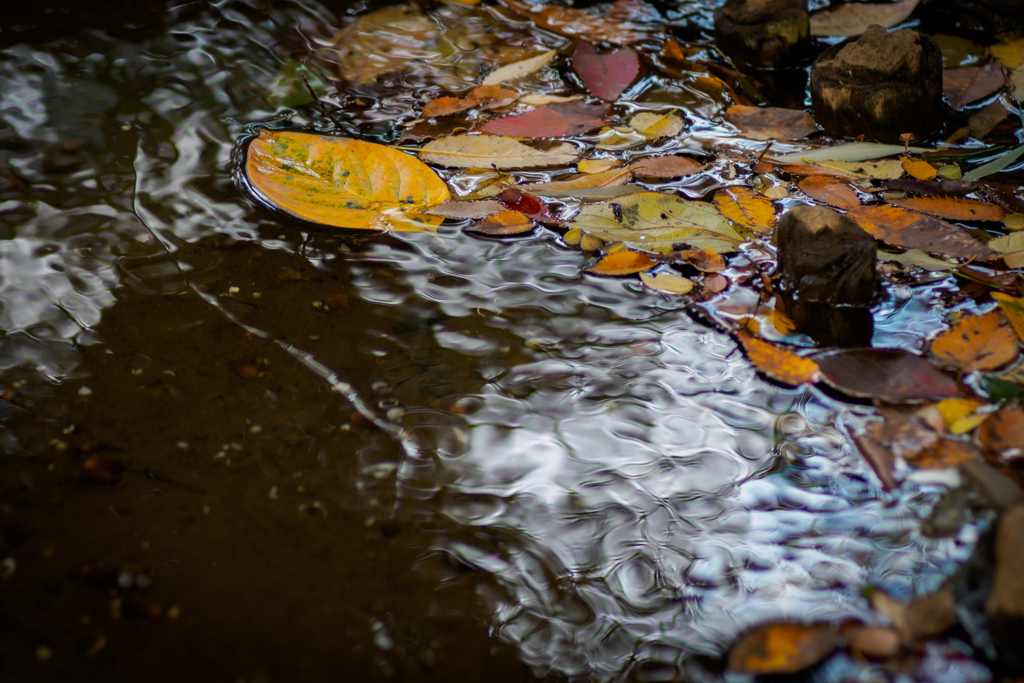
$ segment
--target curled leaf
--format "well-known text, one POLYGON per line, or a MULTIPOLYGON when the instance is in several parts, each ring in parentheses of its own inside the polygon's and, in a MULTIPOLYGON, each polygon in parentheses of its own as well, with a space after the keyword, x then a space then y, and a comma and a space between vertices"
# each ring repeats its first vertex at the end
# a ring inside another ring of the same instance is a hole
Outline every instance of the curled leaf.
POLYGON ((548 51, 533 57, 515 62, 499 68, 487 75, 481 83, 485 86, 494 86, 538 71, 548 64, 558 54, 553 50, 548 51))
POLYGON ((635 274, 654 267, 658 262, 644 254, 623 249, 601 259, 597 264, 587 270, 588 273, 605 276, 622 276, 635 274))

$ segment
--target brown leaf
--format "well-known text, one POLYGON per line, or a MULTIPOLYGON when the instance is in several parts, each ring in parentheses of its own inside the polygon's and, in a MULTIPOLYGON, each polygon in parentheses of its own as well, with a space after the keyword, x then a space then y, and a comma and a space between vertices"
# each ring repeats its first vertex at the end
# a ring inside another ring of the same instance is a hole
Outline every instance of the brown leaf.
POLYGON ((995 462, 1000 463, 1021 458, 1024 454, 1024 410, 1017 407, 1007 407, 992 416, 981 425, 978 435, 983 450, 986 456, 995 462))
POLYGON ((773 379, 788 385, 812 384, 820 379, 821 374, 817 364, 811 359, 802 357, 783 347, 753 336, 745 331, 738 331, 737 336, 750 359, 758 369, 773 379))
POLYGON ((519 0, 499 0, 500 4, 531 21, 540 28, 571 38, 580 38, 593 41, 624 45, 639 41, 644 35, 627 24, 623 24, 577 10, 538 4, 532 4, 519 0))
POLYGON ((917 600, 906 607, 880 590, 874 590, 870 597, 872 607, 877 611, 888 616, 906 644, 910 645, 918 641, 938 636, 956 623, 954 596, 948 588, 943 588, 933 594, 917 600))
POLYGON ((1003 86, 1006 78, 1002 65, 992 63, 982 67, 972 67, 944 70, 942 84, 943 94, 950 102, 951 108, 955 111, 994 92, 1003 86))
POLYGON ((537 226, 532 219, 517 211, 505 210, 486 218, 465 229, 470 232, 494 236, 504 236, 521 235, 531 231, 537 226))
POLYGON ((725 217, 755 232, 765 232, 773 227, 776 219, 774 207, 770 201, 752 189, 744 187, 731 187, 716 193, 713 202, 725 217))
POLYGON ((934 445, 939 441, 944 424, 940 413, 932 406, 921 407, 888 406, 878 409, 884 420, 872 422, 867 425, 867 432, 873 439, 900 457, 911 457, 923 450, 934 445))
POLYGON ((916 197, 889 201, 889 203, 900 207, 954 221, 1002 221, 1007 215, 1006 211, 1000 206, 977 201, 950 197, 916 197))
POLYGON ((938 469, 956 467, 966 462, 982 460, 982 454, 972 443, 944 438, 933 446, 917 454, 912 460, 913 464, 919 467, 927 469, 938 469))
POLYGON ((968 125, 971 135, 979 139, 985 138, 990 133, 1004 120, 1012 113, 998 100, 987 105, 981 110, 969 118, 968 125))
POLYGON ((425 214, 455 219, 482 219, 497 213, 505 208, 500 201, 493 199, 483 200, 450 200, 424 211, 425 214))
POLYGON ((704 166, 687 157, 676 155, 649 157, 635 162, 626 167, 638 179, 663 179, 688 176, 703 170, 704 166))
POLYGON ((871 467, 880 481, 884 490, 888 491, 896 488, 897 484, 893 476, 893 471, 896 457, 890 450, 867 435, 859 435, 852 438, 861 454, 871 467))
POLYGON ((767 108, 736 105, 724 112, 726 120, 741 129, 750 138, 761 140, 773 139, 784 140, 797 140, 818 131, 817 125, 813 118, 804 111, 769 107, 767 108))
POLYGON ((650 269, 658 263, 647 255, 624 249, 600 259, 602 260, 586 271, 591 274, 605 276, 621 276, 635 274, 650 269))
POLYGON ((886 187, 890 189, 909 193, 935 197, 942 196, 964 196, 979 189, 977 183, 954 180, 930 181, 904 178, 887 180, 886 187))
POLYGON ((872 236, 893 246, 908 249, 919 249, 933 255, 987 261, 995 258, 998 254, 968 235, 959 228, 935 218, 892 206, 877 205, 855 207, 846 214, 872 236))
POLYGON ((958 397, 962 392, 954 380, 934 367, 925 359, 902 350, 865 348, 824 352, 813 356, 822 371, 824 379, 833 387, 852 396, 875 398, 891 403, 909 403, 958 397))
POLYGON ((812 198, 840 209, 850 209, 860 205, 861 203, 853 188, 848 184, 825 176, 810 176, 798 182, 798 187, 806 194, 812 198))
POLYGON ((759 674, 784 674, 798 672, 816 664, 829 655, 836 647, 838 636, 836 627, 830 623, 819 622, 810 624, 784 623, 760 626, 747 633, 731 648, 728 659, 728 669, 737 672, 759 674))
POLYGON ((930 349, 932 355, 940 365, 957 369, 965 373, 980 370, 991 370, 1006 364, 1018 356, 1019 349, 1019 341, 1004 315, 998 309, 982 315, 966 315, 961 318, 949 329, 943 332, 932 341, 930 349))
POLYGON ((524 138, 557 138, 583 134, 603 125, 608 105, 591 105, 580 102, 571 103, 541 106, 522 113, 491 120, 478 129, 494 135, 524 138))

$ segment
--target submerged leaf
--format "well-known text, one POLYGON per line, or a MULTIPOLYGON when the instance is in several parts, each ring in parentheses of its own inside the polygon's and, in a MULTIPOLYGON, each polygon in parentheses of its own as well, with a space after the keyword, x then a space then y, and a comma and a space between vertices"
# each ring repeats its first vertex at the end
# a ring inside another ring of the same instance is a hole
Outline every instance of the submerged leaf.
POLYGON ((1004 85, 1006 76, 1001 66, 994 64, 989 64, 983 67, 972 67, 956 69, 949 69, 944 71, 942 84, 943 94, 950 102, 951 108, 955 111, 971 103, 990 95, 1004 85))
POLYGON ((875 24, 890 28, 906 20, 917 6, 919 0, 902 0, 901 2, 882 4, 846 3, 813 13, 810 18, 810 31, 812 36, 857 36, 865 32, 870 25, 875 24))
POLYGON ((636 248, 651 252, 666 253, 683 245, 720 252, 734 251, 741 239, 717 209, 708 203, 682 199, 675 195, 652 192, 641 192, 604 202, 584 206, 571 224, 605 241, 623 241, 636 248))
POLYGON ((636 52, 627 48, 621 48, 601 54, 591 42, 581 42, 574 53, 572 59, 573 67, 587 89, 596 97, 609 101, 615 101, 640 74, 640 61, 636 52))
POLYGON ((1006 364, 1018 356, 1019 348, 1019 340, 1010 327, 1007 320, 998 309, 982 315, 966 315, 932 341, 930 351, 940 365, 954 368, 964 372, 995 369, 1006 364))
POLYGON ((750 138, 760 140, 776 139, 781 140, 795 140, 819 131, 817 125, 812 116, 805 111, 779 108, 766 108, 738 105, 732 107, 725 112, 726 120, 739 128, 750 138))
POLYGON ((338 33, 333 42, 338 55, 338 71, 342 79, 361 84, 373 83, 379 76, 401 68, 410 61, 422 56, 438 32, 438 26, 416 6, 399 5, 380 9, 361 16, 338 33))
POLYGON ((648 140, 653 140, 666 137, 674 137, 680 134, 684 127, 682 119, 674 114, 660 114, 649 112, 641 112, 632 117, 629 121, 629 126, 648 140))
POLYGON ((489 134, 528 138, 554 138, 580 135, 601 126, 608 109, 607 105, 591 105, 580 102, 542 106, 522 113, 491 120, 478 129, 489 134))
POLYGON ((728 666, 730 670, 743 673, 764 674, 788 674, 801 671, 821 661, 835 649, 838 638, 837 628, 831 624, 822 622, 809 624, 781 623, 757 627, 742 637, 729 651, 728 666))
POLYGON ((775 380, 792 386, 817 382, 821 377, 821 372, 817 364, 811 359, 800 356, 780 346, 753 336, 745 331, 738 331, 737 336, 746 351, 749 358, 759 370, 775 380))
POLYGON ((869 234, 893 246, 909 249, 920 249, 932 255, 987 261, 995 257, 996 253, 958 228, 941 220, 893 206, 861 206, 850 210, 847 215, 869 234))
MULTIPOLYGON (((251 184, 269 203, 302 219, 336 227, 384 230, 401 226, 402 219, 383 210, 419 211, 446 201, 449 197, 448 188, 435 172, 414 157, 382 145, 348 139, 293 132, 263 130, 250 144, 247 154, 246 173, 251 184)), ((437 225, 440 217, 424 220, 437 225)))
POLYGON ((548 51, 533 57, 515 62, 499 68, 487 75, 481 83, 485 86, 494 86, 538 71, 549 63, 558 54, 553 50, 548 51))
POLYGON ((647 157, 631 164, 626 168, 631 171, 635 177, 642 180, 647 179, 663 179, 688 176, 703 170, 704 166, 689 158, 677 155, 656 157, 647 157))
POLYGON ((419 155, 423 161, 449 167, 464 168, 480 168, 517 169, 572 164, 578 159, 579 152, 572 144, 562 143, 546 150, 534 149, 512 138, 492 135, 456 135, 429 142, 421 148, 419 155))
POLYGON ((642 34, 626 25, 604 18, 573 9, 537 4, 532 4, 519 0, 499 0, 500 4, 527 18, 540 28, 568 37, 624 45, 636 42, 642 38, 642 34))
POLYGON ((925 359, 901 350, 893 349, 868 349, 835 350, 814 356, 821 369, 824 378, 831 386, 852 396, 875 398, 892 403, 916 402, 958 397, 962 392, 954 380, 934 367, 925 359))
POLYGON ((731 187, 717 193, 714 198, 714 203, 725 217, 755 232, 764 232, 771 229, 774 225, 776 220, 774 207, 770 201, 750 188, 740 187, 731 187))

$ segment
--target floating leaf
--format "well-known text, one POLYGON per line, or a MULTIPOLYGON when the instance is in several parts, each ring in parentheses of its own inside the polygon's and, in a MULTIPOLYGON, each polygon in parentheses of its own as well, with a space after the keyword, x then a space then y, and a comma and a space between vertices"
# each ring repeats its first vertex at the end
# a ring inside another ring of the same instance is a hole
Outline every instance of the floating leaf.
POLYGON ((484 132, 499 135, 528 138, 554 138, 580 135, 601 126, 608 109, 607 105, 591 105, 580 102, 541 106, 523 113, 491 120, 478 129, 484 132))
MULTIPOLYGON (((246 173, 253 187, 272 205, 305 220, 337 227, 381 230, 400 226, 403 220, 394 211, 419 211, 446 201, 449 197, 447 186, 432 170, 414 157, 386 146, 354 140, 294 132, 264 130, 248 147, 246 173)), ((440 218, 429 218, 425 222, 437 224, 440 218)))
POLYGON ((484 200, 450 200, 425 210, 424 214, 456 219, 482 219, 497 213, 505 209, 501 202, 493 199, 484 200))
POLYGON ((1013 233, 993 239, 988 242, 988 247, 1001 254, 1006 265, 1012 268, 1024 268, 1024 232, 1013 232, 1013 233))
POLYGON ((893 246, 909 249, 919 249, 933 255, 986 261, 994 258, 995 252, 968 235, 960 229, 939 219, 891 206, 861 206, 850 210, 847 215, 869 234, 893 246))
POLYGON ((689 158, 675 155, 650 157, 634 162, 627 167, 637 179, 663 179, 688 176, 703 170, 704 166, 689 158))
POLYGON ((525 104, 536 106, 550 104, 557 104, 570 102, 584 99, 583 95, 561 96, 546 94, 527 94, 520 97, 520 101, 525 104))
POLYGON ((682 119, 674 114, 659 114, 648 112, 641 112, 632 117, 629 121, 629 126, 648 140, 653 140, 666 137, 674 137, 680 134, 684 127, 682 119))
POLYGON ((421 57, 438 33, 438 26, 416 6, 398 5, 377 10, 361 16, 338 33, 333 42, 338 56, 338 72, 342 79, 361 84, 374 83, 377 77, 404 67, 409 61, 421 57))
POLYGON ((800 181, 797 186, 807 195, 819 201, 841 209, 850 209, 860 205, 860 201, 854 190, 849 184, 824 176, 810 176, 800 181))
POLYGON ((962 221, 1002 221, 1008 213, 1000 206, 977 201, 948 197, 918 197, 894 200, 890 200, 889 204, 951 220, 962 221))
POLYGON ((1019 298, 1008 295, 1001 292, 992 292, 991 295, 998 303, 1001 309, 1006 316, 1017 335, 1019 340, 1024 340, 1024 299, 1019 298))
POLYGON ((640 279, 647 287, 663 293, 683 295, 689 293, 694 288, 694 282, 691 280, 682 276, 670 273, 661 273, 654 275, 650 275, 641 271, 640 279))
POLYGON ((824 147, 809 151, 792 153, 771 158, 778 162, 790 164, 803 163, 813 163, 835 161, 855 162, 881 158, 907 152, 921 153, 928 150, 921 148, 912 147, 906 148, 902 145, 894 145, 866 142, 854 142, 824 147))
POLYGON ((590 42, 581 42, 574 53, 572 59, 573 67, 585 86, 594 96, 609 101, 615 101, 640 74, 640 61, 636 52, 627 48, 620 48, 603 54, 590 42))
POLYGON ((622 276, 634 274, 648 270, 659 263, 645 254, 623 249, 603 258, 591 268, 587 269, 588 273, 604 276, 622 276))
POLYGON ((899 178, 904 172, 903 165, 900 160, 884 160, 876 162, 866 161, 855 162, 833 161, 823 161, 821 164, 864 177, 887 180, 899 178))
POLYGON ((584 189, 612 187, 623 185, 631 179, 632 175, 628 169, 614 168, 600 173, 582 174, 568 180, 528 184, 520 187, 524 191, 555 196, 578 196, 576 191, 584 189))
POLYGON ((522 213, 536 221, 551 225, 556 225, 560 222, 551 214, 546 204, 541 200, 516 188, 508 188, 494 196, 505 208, 522 213))
POLYGON ((540 28, 568 37, 624 45, 636 42, 643 37, 641 33, 625 25, 577 10, 545 5, 527 3, 522 0, 499 0, 500 4, 527 18, 540 28))
POLYGON ((693 249, 689 250, 678 251, 673 254, 678 261, 691 265, 700 271, 708 273, 717 272, 724 270, 726 266, 726 261, 720 254, 706 249, 693 249))
POLYGON ((466 229, 469 232, 493 236, 506 236, 519 235, 531 232, 536 226, 535 222, 519 211, 505 210, 485 218, 466 229))
POLYGON ((922 160, 915 160, 909 157, 904 157, 901 161, 902 167, 908 174, 919 180, 931 180, 936 178, 937 173, 935 168, 927 162, 922 160))
POLYGON ((1003 86, 1006 79, 1006 75, 1002 67, 996 64, 989 64, 983 67, 973 67, 944 70, 942 83, 943 95, 950 101, 951 107, 954 111, 991 94, 1003 86))
POLYGON ((997 100, 990 103, 977 113, 970 117, 968 123, 970 134, 979 139, 986 137, 990 133, 1004 120, 1012 113, 1004 107, 1002 101, 997 100))
POLYGON ((919 267, 927 271, 936 272, 948 271, 957 268, 956 264, 949 263, 929 256, 919 249, 911 249, 903 253, 898 254, 878 252, 878 256, 879 260, 899 263, 906 267, 919 267))
POLYGON ((838 637, 837 629, 833 625, 826 623, 798 624, 792 623, 781 623, 757 627, 745 635, 731 649, 728 658, 728 668, 736 672, 756 674, 786 674, 799 672, 821 661, 835 649, 838 637))
POLYGON ((717 193, 714 198, 714 203, 725 217, 755 232, 764 232, 771 229, 774 225, 776 220, 774 208, 771 202, 750 188, 740 187, 731 187, 717 193))
POLYGON ((539 55, 503 66, 488 74, 482 81, 483 86, 493 86, 534 73, 548 64, 558 54, 553 49, 539 55))
POLYGON ((932 341, 930 349, 931 353, 941 365, 954 368, 963 372, 971 372, 979 370, 991 370, 1006 364, 1018 355, 1019 341, 1005 318, 998 309, 982 315, 966 315, 932 341))
POLYGON ((579 151, 571 144, 563 143, 545 150, 534 149, 510 137, 487 135, 459 135, 442 138, 428 143, 421 148, 419 155, 423 161, 449 167, 464 168, 479 168, 518 169, 572 164, 578 159, 579 151))
POLYGON ((813 13, 810 18, 810 32, 812 36, 857 36, 865 32, 870 25, 875 24, 890 28, 906 20, 917 6, 919 0, 904 0, 896 3, 879 4, 846 3, 813 13))
POLYGON ((581 173, 594 174, 603 172, 615 168, 620 167, 622 162, 616 159, 603 158, 599 159, 585 159, 580 161, 577 166, 577 170, 581 173))
POLYGON ((508 106, 516 101, 518 97, 518 92, 493 86, 481 86, 472 90, 465 98, 443 97, 437 98, 425 105, 422 111, 422 117, 440 117, 453 115, 472 108, 487 110, 508 106))
POLYGON ((749 358, 759 370, 775 380, 792 386, 818 382, 822 374, 818 366, 812 359, 802 357, 780 346, 753 336, 745 331, 738 331, 737 336, 746 351, 749 358))
POLYGON ((641 192, 608 201, 584 206, 571 224, 605 241, 623 241, 640 250, 667 254, 675 247, 683 245, 720 252, 734 251, 741 239, 715 207, 707 203, 682 199, 675 195, 652 192, 641 192))
POLYGON ((852 396, 874 398, 893 403, 905 403, 959 397, 962 391, 954 380, 934 367, 925 359, 901 350, 893 349, 853 349, 827 352, 815 356, 824 378, 831 386, 852 396))
POLYGON ((985 454, 995 462, 1018 459, 1024 455, 1024 410, 1017 407, 1011 407, 1000 410, 983 423, 978 434, 980 443, 985 454))
POLYGON ((776 139, 781 140, 795 140, 819 131, 812 116, 804 111, 788 109, 765 107, 767 108, 738 105, 732 107, 725 112, 726 120, 742 130, 750 138, 760 140, 776 139))
POLYGON ((1024 145, 1019 146, 1006 152, 995 159, 969 172, 963 176, 963 180, 969 182, 976 181, 987 176, 998 172, 1013 163, 1024 154, 1024 145))
POLYGON ((891 490, 896 488, 897 484, 893 476, 893 471, 896 459, 892 451, 869 436, 861 434, 853 437, 854 442, 862 456, 872 468, 881 483, 884 490, 891 490))
POLYGON ((928 181, 915 179, 894 179, 887 181, 886 186, 890 189, 913 194, 919 194, 929 196, 966 195, 979 189, 976 183, 967 183, 957 180, 928 181))

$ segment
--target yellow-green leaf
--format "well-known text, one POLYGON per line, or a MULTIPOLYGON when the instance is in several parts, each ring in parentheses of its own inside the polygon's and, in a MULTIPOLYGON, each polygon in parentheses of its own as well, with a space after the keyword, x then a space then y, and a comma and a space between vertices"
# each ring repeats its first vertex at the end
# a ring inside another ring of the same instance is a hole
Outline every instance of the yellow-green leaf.
MULTIPOLYGON (((250 182, 259 195, 272 205, 302 219, 335 227, 381 230, 408 227, 407 212, 417 212, 448 200, 450 195, 446 184, 427 166, 412 156, 385 146, 356 140, 295 132, 264 130, 248 147, 246 172, 250 182)), ((441 217, 421 217, 420 224, 437 225, 441 217)))
POLYGON ((649 112, 641 112, 632 117, 629 121, 629 126, 648 140, 653 140, 665 137, 674 137, 680 134, 684 127, 682 119, 674 114, 660 114, 649 112))
POLYGON ((622 241, 636 249, 659 253, 671 252, 674 246, 681 245, 723 253, 733 251, 742 240, 716 208, 708 203, 683 199, 675 195, 652 192, 639 192, 603 202, 585 205, 571 225, 606 241, 622 241))

